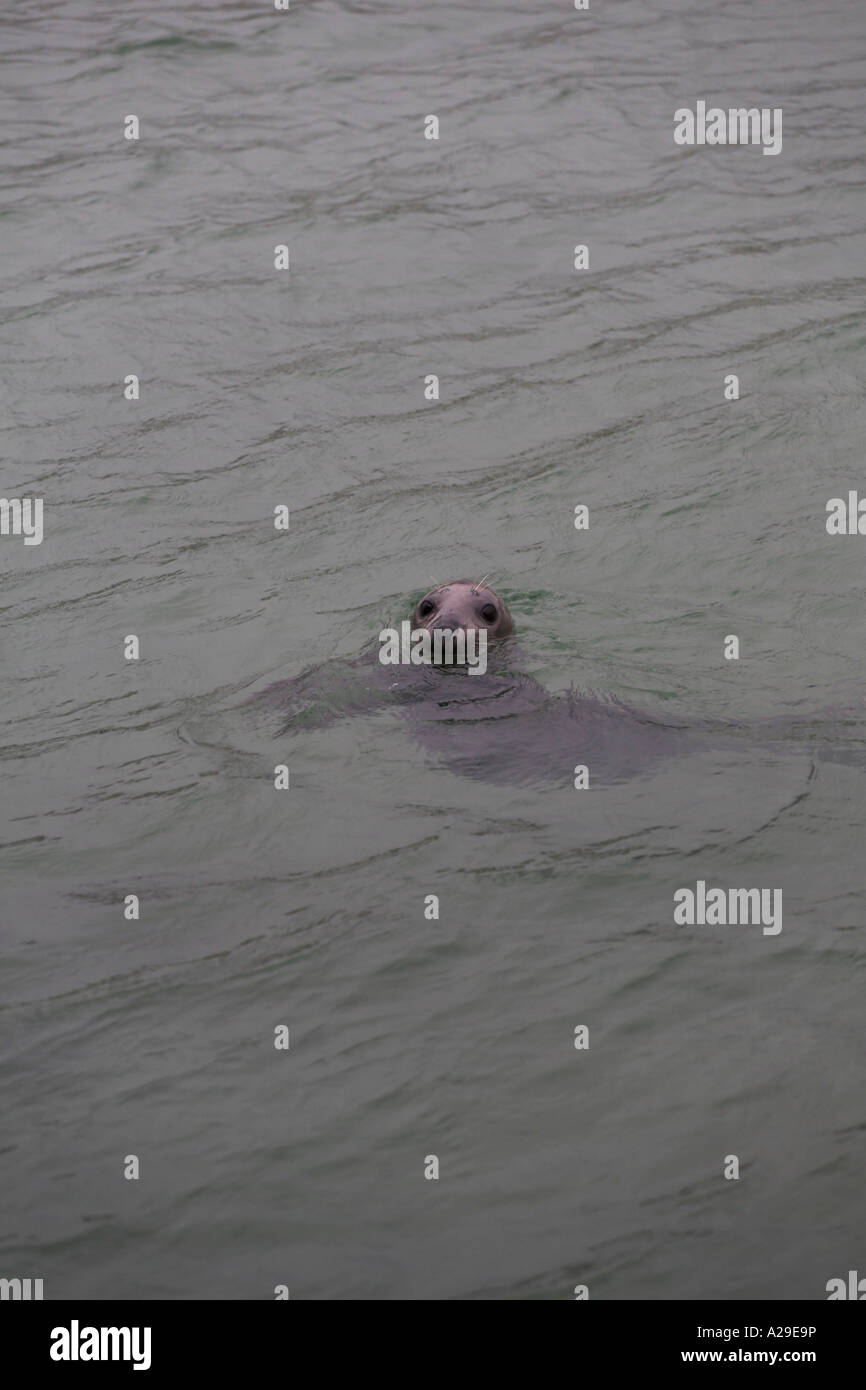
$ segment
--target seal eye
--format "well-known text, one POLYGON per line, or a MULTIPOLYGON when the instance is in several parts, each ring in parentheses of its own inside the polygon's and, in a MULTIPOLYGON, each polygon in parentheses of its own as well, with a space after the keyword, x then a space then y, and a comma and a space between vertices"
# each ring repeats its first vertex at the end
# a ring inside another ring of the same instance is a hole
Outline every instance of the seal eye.
POLYGON ((433 601, 429 599, 424 599, 419 604, 417 612, 419 617, 423 618, 428 616, 435 610, 435 605, 433 601))
POLYGON ((487 603, 480 610, 482 616, 487 622, 492 623, 497 617, 497 608, 491 603, 487 603))

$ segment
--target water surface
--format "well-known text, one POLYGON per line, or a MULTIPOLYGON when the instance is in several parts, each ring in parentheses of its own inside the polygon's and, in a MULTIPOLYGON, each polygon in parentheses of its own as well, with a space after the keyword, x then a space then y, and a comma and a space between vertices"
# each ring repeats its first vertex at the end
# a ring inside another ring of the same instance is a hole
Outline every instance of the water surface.
POLYGON ((755 719, 856 704, 863 690, 863 539, 826 536, 825 502, 862 482, 866 367, 866 16, 858 0, 737 2, 624 0, 581 14, 557 3, 296 0, 287 16, 260 4, 9 0, 0 19, 3 206, 0 215, 3 495, 45 497, 44 544, 2 538, 2 685, 3 1193, 0 1274, 44 1277, 46 1297, 269 1298, 281 1283, 298 1299, 564 1299, 585 1282, 593 1299, 810 1299, 863 1260, 863 771, 817 760, 799 740, 673 759, 615 786, 494 785, 464 776, 422 747, 395 710, 286 734, 243 702, 250 693, 334 656, 353 659, 433 581, 486 572, 513 609, 529 671, 549 688, 608 691, 667 718, 755 719), (676 148, 672 112, 697 101, 784 108, 783 153, 676 148), (784 931, 674 927, 673 891, 697 881, 784 889, 784 931), (726 373, 740 374, 741 400, 722 400, 726 373), (726 634, 740 635, 740 662, 721 659, 726 634), (140 636, 141 661, 123 661, 123 637, 140 636), (290 273, 272 269, 276 244, 290 246, 290 273), (290 765, 290 791, 273 790, 275 764, 290 765), (722 1179, 725 1155, 740 1156, 740 1182, 722 1179), (121 138, 126 114, 140 116, 140 141, 121 138), (573 270, 575 244, 590 246, 590 271, 573 270), (123 1180, 125 1155, 140 1156, 140 1182, 123 1180), (292 508, 288 535, 271 524, 278 504, 292 508), (140 376, 141 400, 123 400, 126 374, 140 376), (140 921, 124 920, 125 895, 140 895, 140 921), (590 506, 590 530, 573 530, 576 504, 590 506), (576 1025, 590 1026, 590 1051, 573 1050, 576 1025), (441 120, 439 143, 422 138, 428 113, 441 120), (290 1052, 272 1047, 278 1025, 291 1027, 290 1052), (440 1181, 423 1180, 427 1154, 439 1156, 440 1181), (428 374, 440 376, 441 400, 423 399, 428 374))

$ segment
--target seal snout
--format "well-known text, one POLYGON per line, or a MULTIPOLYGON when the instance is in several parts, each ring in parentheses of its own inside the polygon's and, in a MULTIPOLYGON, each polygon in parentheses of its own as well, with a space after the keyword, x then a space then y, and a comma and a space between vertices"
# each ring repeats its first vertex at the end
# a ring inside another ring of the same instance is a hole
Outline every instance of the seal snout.
POLYGON ((442 614, 435 617, 433 621, 429 624, 430 630, 443 630, 466 631, 471 625, 467 625, 466 621, 458 615, 450 614, 442 614))

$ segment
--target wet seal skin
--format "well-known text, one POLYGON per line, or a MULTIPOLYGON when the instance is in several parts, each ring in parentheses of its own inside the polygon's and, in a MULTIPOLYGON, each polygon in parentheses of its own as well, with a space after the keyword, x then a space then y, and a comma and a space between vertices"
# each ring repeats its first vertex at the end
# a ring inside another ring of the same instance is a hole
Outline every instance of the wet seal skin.
POLYGON ((330 660, 290 680, 277 682, 247 701, 280 711, 282 736, 322 728, 340 720, 392 708, 404 713, 413 736, 433 758, 458 773, 494 783, 554 784, 572 788, 578 765, 590 768, 593 785, 614 783, 645 774, 662 761, 692 752, 742 751, 750 738, 781 752, 809 752, 825 760, 866 767, 862 709, 825 711, 809 716, 779 716, 745 725, 705 719, 666 719, 635 709, 614 697, 570 691, 552 695, 537 680, 521 671, 512 640, 515 624, 506 601, 483 581, 460 579, 437 585, 414 604, 413 627, 487 632, 491 661, 483 675, 457 665, 381 665, 374 649, 354 660, 330 660), (827 739, 827 721, 833 721, 832 742, 827 739))

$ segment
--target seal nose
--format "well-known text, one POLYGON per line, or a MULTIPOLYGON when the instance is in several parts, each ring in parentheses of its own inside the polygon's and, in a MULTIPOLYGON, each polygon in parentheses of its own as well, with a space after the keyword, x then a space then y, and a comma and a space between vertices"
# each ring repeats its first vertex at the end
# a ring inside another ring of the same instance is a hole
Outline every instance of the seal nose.
POLYGON ((458 617, 450 615, 444 616, 439 617, 433 625, 434 629, 447 630, 460 630, 464 625, 458 617))

